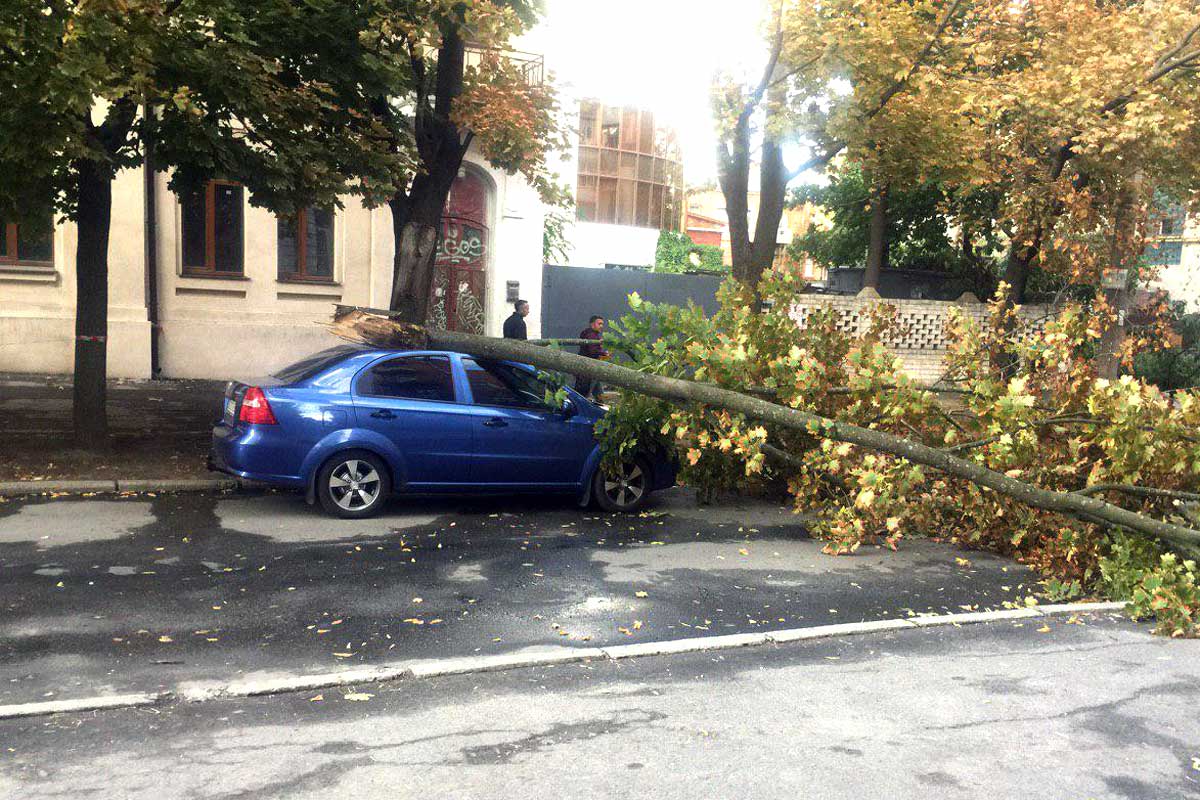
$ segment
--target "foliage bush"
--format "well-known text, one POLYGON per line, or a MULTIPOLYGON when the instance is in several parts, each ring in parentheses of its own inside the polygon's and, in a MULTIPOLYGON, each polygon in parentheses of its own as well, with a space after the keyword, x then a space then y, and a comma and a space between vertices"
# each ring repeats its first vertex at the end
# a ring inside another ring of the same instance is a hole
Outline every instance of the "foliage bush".
POLYGON ((668 273, 702 272, 715 273, 728 273, 729 268, 723 264, 723 254, 720 248, 712 245, 697 245, 687 233, 661 230, 656 247, 654 271, 668 273))
MULTIPOLYGON (((756 294, 730 280, 719 290, 720 309, 710 318, 697 306, 678 307, 631 299, 631 312, 611 333, 638 369, 770 396, 781 404, 943 448, 1021 481, 1058 491, 1076 491, 1099 484, 1147 486, 1176 493, 1200 492, 1200 392, 1176 392, 1173 402, 1156 387, 1128 375, 1114 382, 1097 378, 1089 353, 1098 334, 1090 310, 1070 303, 1040 332, 1000 326, 1003 304, 994 302, 992 323, 984 328, 962 315, 952 315, 947 369, 951 393, 933 391, 909 379, 885 344, 899 331, 893 306, 877 304, 861 337, 840 332, 833 310, 816 311, 801 329, 790 314, 798 282, 789 275, 771 273, 758 290, 765 310, 756 311, 756 294), (988 366, 988 354, 1002 348, 1020 354, 1016 373, 998 378, 988 366)), ((773 430, 717 408, 675 406, 623 392, 599 432, 609 458, 632 442, 671 441, 680 455, 682 480, 703 489, 748 487, 768 477, 785 479, 797 507, 813 514, 812 531, 832 554, 847 554, 870 542, 896 549, 907 535, 932 535, 966 546, 1014 556, 1042 573, 1055 597, 1101 594, 1133 600, 1136 610, 1155 613, 1162 631, 1176 636, 1197 634, 1194 569, 1155 543, 1137 543, 1099 525, 1034 509, 1007 497, 896 457, 790 430, 773 430)), ((1171 496, 1135 494, 1109 489, 1096 493, 1133 510, 1176 521, 1182 512, 1171 496)))
POLYGON ((1173 327, 1179 339, 1179 347, 1140 353, 1134 358, 1134 375, 1157 386, 1165 391, 1200 387, 1200 313, 1182 314, 1176 313, 1173 327))

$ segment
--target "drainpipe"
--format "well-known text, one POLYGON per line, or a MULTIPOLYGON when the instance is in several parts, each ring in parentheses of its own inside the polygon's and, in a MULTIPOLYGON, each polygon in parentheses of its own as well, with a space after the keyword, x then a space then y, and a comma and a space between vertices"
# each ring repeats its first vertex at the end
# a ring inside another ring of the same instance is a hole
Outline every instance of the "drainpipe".
POLYGON ((154 136, 149 130, 152 110, 149 104, 143 104, 143 124, 147 127, 143 138, 144 215, 144 242, 145 300, 150 328, 150 370, 152 379, 160 379, 158 281, 157 253, 158 243, 156 174, 154 167, 154 136))

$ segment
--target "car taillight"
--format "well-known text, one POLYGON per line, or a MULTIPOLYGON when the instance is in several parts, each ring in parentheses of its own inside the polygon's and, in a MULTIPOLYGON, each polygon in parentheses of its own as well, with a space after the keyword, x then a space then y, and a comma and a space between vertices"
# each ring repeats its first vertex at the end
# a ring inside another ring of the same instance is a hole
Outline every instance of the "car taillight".
POLYGON ((239 416, 239 421, 251 424, 270 425, 275 425, 277 422, 269 403, 262 389, 258 387, 249 387, 243 398, 239 416))

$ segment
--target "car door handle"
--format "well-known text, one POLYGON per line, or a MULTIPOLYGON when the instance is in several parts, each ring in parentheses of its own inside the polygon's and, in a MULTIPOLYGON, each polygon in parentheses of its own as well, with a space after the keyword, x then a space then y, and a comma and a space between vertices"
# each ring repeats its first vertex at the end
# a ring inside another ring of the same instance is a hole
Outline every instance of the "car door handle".
POLYGON ((500 418, 492 418, 483 422, 483 425, 487 427, 494 427, 498 428, 505 427, 509 424, 504 420, 500 418))
POLYGON ((397 415, 393 412, 387 409, 380 409, 370 414, 371 418, 384 419, 394 419, 397 415))

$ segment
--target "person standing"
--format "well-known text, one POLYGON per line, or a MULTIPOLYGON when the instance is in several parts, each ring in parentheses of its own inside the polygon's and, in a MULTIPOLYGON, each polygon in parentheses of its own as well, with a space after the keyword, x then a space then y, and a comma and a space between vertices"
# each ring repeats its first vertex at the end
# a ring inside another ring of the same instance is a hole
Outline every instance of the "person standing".
MULTIPOLYGON (((597 315, 592 315, 589 321, 588 327, 581 332, 578 338, 592 340, 586 344, 580 345, 579 354, 585 357, 597 359, 607 359, 609 355, 600 342, 605 322, 604 317, 597 315)), ((580 376, 575 387, 580 394, 591 399, 597 399, 601 389, 599 382, 580 376)))
POLYGON ((503 338, 521 340, 527 340, 527 327, 524 319, 529 313, 530 307, 528 302, 517 298, 514 302, 514 312, 505 321, 503 325, 503 338))

